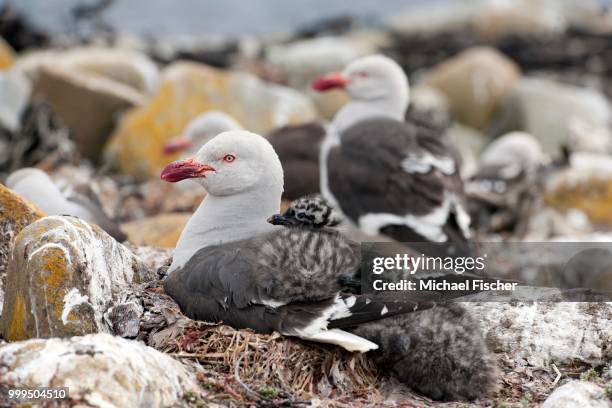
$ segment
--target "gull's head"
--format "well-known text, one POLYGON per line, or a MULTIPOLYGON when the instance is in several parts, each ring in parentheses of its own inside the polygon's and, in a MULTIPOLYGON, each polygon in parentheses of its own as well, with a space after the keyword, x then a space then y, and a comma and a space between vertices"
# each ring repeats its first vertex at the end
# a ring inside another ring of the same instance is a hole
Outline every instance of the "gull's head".
POLYGON ((53 184, 51 179, 48 174, 41 170, 37 168, 30 167, 26 167, 15 171, 9 175, 7 179, 5 184, 8 188, 13 189, 20 183, 26 179, 30 180, 34 179, 41 182, 53 184))
POLYGON ((498 165, 504 162, 514 168, 517 173, 521 170, 532 171, 545 161, 545 155, 538 140, 529 133, 518 131, 514 131, 503 135, 492 142, 485 150, 482 154, 480 161, 481 165, 498 165))
POLYGON ((240 124, 229 115, 221 111, 212 110, 200 115, 191 121, 189 123, 184 130, 182 135, 170 139, 165 145, 163 149, 164 154, 171 154, 188 150, 196 151, 211 139, 221 133, 228 131, 241 129, 240 124))
POLYGON ((236 130, 221 133, 208 142, 191 158, 171 163, 164 168, 161 174, 162 179, 169 182, 176 182, 186 179, 191 179, 203 186, 210 195, 217 196, 226 196, 238 194, 260 188, 270 190, 270 194, 282 192, 283 184, 283 170, 279 159, 273 148, 267 140, 261 136, 244 130, 236 130))
POLYGON ((369 101, 389 99, 397 99, 407 107, 408 101, 408 80, 401 67, 393 60, 382 55, 373 55, 361 58, 352 62, 341 72, 328 74, 321 77, 312 84, 313 89, 317 91, 325 91, 330 89, 343 88, 353 100, 360 100, 369 101))

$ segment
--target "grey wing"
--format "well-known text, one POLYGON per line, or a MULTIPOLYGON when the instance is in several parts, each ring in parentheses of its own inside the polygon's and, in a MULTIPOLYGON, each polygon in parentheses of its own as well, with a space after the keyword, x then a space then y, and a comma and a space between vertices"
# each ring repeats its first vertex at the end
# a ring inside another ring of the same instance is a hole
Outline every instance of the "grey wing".
MULTIPOLYGON (((375 119, 362 122, 342 133, 342 144, 330 151, 328 158, 329 185, 344 214, 358 224, 361 218, 369 214, 388 214, 400 217, 409 215, 418 219, 446 206, 467 215, 463 208, 463 186, 453 155, 444 144, 429 133, 422 133, 409 125, 386 119, 375 119), (385 137, 379 137, 378 132, 383 132, 385 137)), ((399 241, 414 242, 425 240, 437 240, 441 232, 434 232, 430 238, 398 222, 379 231, 399 241)), ((443 230, 450 240, 462 246, 466 240, 468 222, 454 223, 451 217, 438 219, 435 231, 443 230)))
POLYGON ((430 304, 410 301, 386 303, 371 299, 367 296, 343 293, 345 276, 358 274, 359 259, 355 246, 336 233, 287 228, 254 239, 202 249, 182 268, 171 273, 164 285, 167 292, 178 302, 185 314, 193 318, 209 321, 222 321, 236 328, 251 328, 260 332, 277 331, 290 334, 322 318, 329 323, 338 320, 334 327, 345 327, 431 306, 430 304), (355 318, 350 319, 354 310, 355 318))

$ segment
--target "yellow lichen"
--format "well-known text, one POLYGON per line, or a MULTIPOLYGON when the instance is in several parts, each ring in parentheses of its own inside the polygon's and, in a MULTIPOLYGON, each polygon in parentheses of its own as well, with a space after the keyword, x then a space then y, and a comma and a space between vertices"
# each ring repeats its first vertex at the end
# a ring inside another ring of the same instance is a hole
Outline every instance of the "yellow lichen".
POLYGON ((544 196, 545 203, 551 207, 561 210, 566 210, 574 208, 578 209, 584 212, 592 223, 609 226, 612 225, 612 180, 592 178, 588 180, 589 181, 573 184, 568 183, 559 185, 553 190, 547 191, 544 196))
POLYGON ((14 63, 15 58, 15 54, 12 48, 0 36, 0 71, 9 69, 14 63))
MULTIPOLYGON (((275 108, 271 102, 264 100, 257 104, 256 95, 262 94, 262 98, 274 99, 269 95, 265 96, 261 89, 269 85, 254 86, 241 75, 219 70, 199 64, 181 62, 171 66, 165 71, 162 84, 157 93, 148 104, 133 109, 126 114, 117 130, 111 137, 106 147, 106 156, 117 163, 123 171, 141 179, 158 177, 160 169, 178 156, 165 156, 161 150, 168 139, 181 133, 190 120, 207 110, 218 109, 227 112, 250 130, 263 133, 268 131, 279 124, 275 117, 275 108)), ((314 111, 311 105, 311 110, 286 107, 282 114, 288 114, 288 123, 300 123, 314 119, 314 111)))
POLYGON ((20 230, 35 220, 46 215, 44 212, 31 203, 0 183, 0 221, 11 218, 15 223, 18 230, 20 230))
POLYGON ((5 339, 9 341, 19 341, 29 339, 25 328, 26 316, 26 311, 24 302, 20 294, 16 294, 15 301, 13 308, 13 315, 11 316, 9 325, 8 329, 4 334, 5 339))
POLYGON ((128 236, 128 240, 134 244, 166 248, 174 248, 185 225, 191 216, 191 213, 172 213, 170 214, 163 214, 130 222, 122 225, 122 229, 128 236))
MULTIPOLYGON (((65 257, 64 251, 58 248, 51 247, 44 250, 40 258, 40 266, 43 272, 41 276, 44 280, 44 287, 45 291, 44 295, 47 301, 51 306, 56 318, 59 319, 63 311, 64 304, 63 300, 66 293, 70 277, 68 273, 67 265, 68 261, 65 257)), ((52 312, 49 309, 48 313, 52 312)))

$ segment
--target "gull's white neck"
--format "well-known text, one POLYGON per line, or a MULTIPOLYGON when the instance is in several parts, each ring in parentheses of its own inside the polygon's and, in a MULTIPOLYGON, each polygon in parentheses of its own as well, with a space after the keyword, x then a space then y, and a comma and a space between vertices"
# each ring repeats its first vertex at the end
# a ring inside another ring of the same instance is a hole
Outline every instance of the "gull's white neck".
POLYGON ((374 118, 389 118, 403 122, 409 101, 408 96, 408 89, 406 83, 406 89, 399 89, 391 94, 383 98, 370 100, 352 100, 341 109, 336 115, 332 123, 327 127, 326 136, 321 145, 319 157, 320 168, 320 185, 321 195, 336 209, 341 213, 342 210, 329 188, 327 166, 327 158, 330 150, 341 143, 341 133, 353 125, 364 120, 374 118))
POLYGON ((241 240, 272 231, 277 228, 267 222, 267 218, 280 212, 280 206, 282 187, 268 185, 266 186, 261 185, 244 192, 229 196, 217 196, 207 195, 186 225, 180 237, 174 252, 173 261, 169 269, 170 272, 182 266, 200 249, 208 246, 241 240))
POLYGON ((335 130, 339 134, 358 122, 368 119, 379 117, 389 118, 401 121, 404 121, 405 114, 408 103, 407 98, 403 98, 399 96, 390 97, 382 99, 368 100, 355 100, 351 101, 340 110, 334 118, 333 123, 335 130))

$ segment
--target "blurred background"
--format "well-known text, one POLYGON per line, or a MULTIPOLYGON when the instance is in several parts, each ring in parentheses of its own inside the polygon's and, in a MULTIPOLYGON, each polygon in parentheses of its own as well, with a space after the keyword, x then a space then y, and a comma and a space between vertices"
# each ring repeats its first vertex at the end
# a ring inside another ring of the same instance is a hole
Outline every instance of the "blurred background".
POLYGON ((399 63, 411 79, 411 102, 407 120, 439 133, 460 159, 475 228, 484 239, 557 240, 608 240, 612 219, 612 112, 609 102, 612 92, 612 0, 399 0, 371 1, 315 0, 296 2, 277 0, 238 1, 0 0, 0 181, 19 168, 34 166, 46 171, 62 191, 75 191, 97 201, 108 216, 122 225, 132 243, 172 247, 184 223, 201 198, 201 193, 158 182, 159 170, 180 154, 164 152, 165 143, 183 132, 192 119, 209 110, 223 110, 248 129, 268 136, 281 126, 329 121, 348 98, 340 90, 318 95, 310 90, 311 81, 321 74, 341 69, 356 57, 383 52, 399 63), (517 156, 522 173, 503 189, 483 173, 483 154, 496 139, 512 131, 527 132, 537 143, 535 163, 526 164, 517 156))

